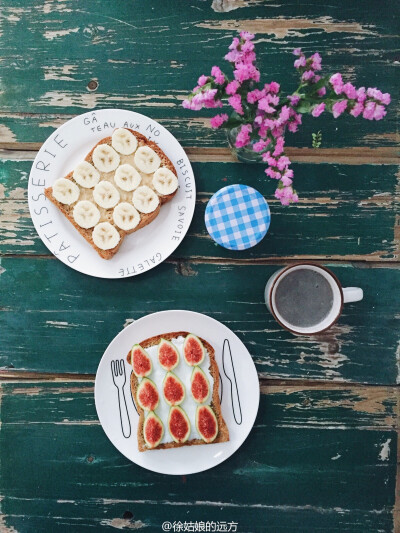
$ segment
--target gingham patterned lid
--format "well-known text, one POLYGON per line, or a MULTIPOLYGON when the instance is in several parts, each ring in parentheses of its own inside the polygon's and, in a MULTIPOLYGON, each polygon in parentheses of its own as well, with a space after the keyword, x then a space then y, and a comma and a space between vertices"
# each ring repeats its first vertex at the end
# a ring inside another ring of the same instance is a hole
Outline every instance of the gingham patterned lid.
POLYGON ((251 248, 263 239, 267 232, 270 224, 270 212, 268 204, 262 195, 252 187, 237 184, 225 187, 216 192, 207 204, 205 215, 205 221, 207 229, 210 235, 217 243, 226 248, 234 250, 240 250, 251 248))

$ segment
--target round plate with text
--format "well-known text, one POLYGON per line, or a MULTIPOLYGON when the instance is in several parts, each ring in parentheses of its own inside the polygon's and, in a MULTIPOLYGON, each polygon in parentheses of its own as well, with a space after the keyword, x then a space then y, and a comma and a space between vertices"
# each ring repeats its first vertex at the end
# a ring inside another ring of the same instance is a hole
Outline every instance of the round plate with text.
POLYGON ((193 172, 189 161, 182 147, 172 134, 154 120, 135 112, 116 109, 106 109, 89 112, 75 117, 60 127, 45 141, 33 163, 29 178, 28 193, 29 208, 34 225, 40 237, 49 250, 61 261, 77 271, 100 278, 123 278, 137 275, 153 268, 166 259, 178 246, 187 232, 194 213, 196 190, 193 172), (115 128, 125 127, 137 131, 159 145, 174 165, 178 175, 179 185, 177 193, 171 201, 163 205, 157 218, 147 226, 125 237, 121 247, 111 260, 104 260, 98 254, 56 207, 44 196, 44 189, 52 185, 56 179, 65 176, 74 169, 100 140, 111 135, 115 128))

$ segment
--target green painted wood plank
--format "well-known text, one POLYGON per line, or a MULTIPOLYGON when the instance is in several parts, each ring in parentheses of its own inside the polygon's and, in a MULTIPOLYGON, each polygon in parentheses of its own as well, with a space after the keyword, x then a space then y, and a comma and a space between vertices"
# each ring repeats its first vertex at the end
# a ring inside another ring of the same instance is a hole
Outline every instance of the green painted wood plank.
MULTIPOLYGON (((397 184, 397 165, 364 165, 356 166, 321 164, 294 164, 296 185, 300 198, 299 204, 288 208, 282 206, 273 198, 276 183, 264 175, 264 166, 233 163, 193 163, 198 193, 195 215, 188 234, 182 244, 176 251, 173 258, 207 257, 231 259, 319 257, 323 258, 355 260, 393 260, 398 258, 398 242, 394 234, 399 207, 396 190, 397 184), (256 247, 240 253, 226 250, 214 243, 207 233, 204 222, 204 213, 207 202, 213 193, 222 187, 233 183, 243 183, 253 186, 263 194, 271 204, 272 218, 270 230, 266 238, 256 247)), ((31 222, 27 202, 27 184, 31 161, 4 161, 0 167, 0 250, 2 254, 49 254, 48 250, 40 240, 31 222)))
MULTIPOLYGON (((342 119, 338 130, 338 122, 329 117, 305 121, 304 133, 290 138, 291 144, 309 146, 311 131, 324 127, 324 146, 379 145, 395 146, 397 126, 396 72, 399 41, 396 37, 396 8, 377 11, 372 0, 364 3, 362 10, 343 0, 332 5, 322 5, 315 0, 304 5, 293 0, 276 5, 266 2, 224 14, 211 10, 211 2, 181 1, 179 6, 159 0, 148 5, 141 3, 140 10, 120 0, 109 5, 99 0, 92 1, 90 11, 75 0, 70 0, 59 5, 46 2, 28 4, 22 0, 4 2, 0 57, 3 79, 7 81, 0 96, 0 109, 10 115, 1 121, 4 135, 12 133, 19 141, 42 141, 48 131, 39 127, 21 129, 19 113, 77 113, 95 107, 117 106, 132 109, 165 119, 174 119, 177 137, 186 142, 187 120, 195 123, 196 114, 181 109, 180 102, 194 84, 199 74, 210 69, 213 64, 220 63, 236 28, 256 31, 259 52, 258 63, 267 80, 275 78, 291 90, 297 85, 291 50, 300 45, 308 53, 318 50, 324 57, 326 68, 333 72, 341 69, 351 82, 363 85, 381 85, 384 90, 392 92, 395 99, 385 120, 378 123, 360 120, 356 123, 352 117, 342 119), (91 79, 99 80, 97 92, 90 93, 86 87, 91 79), (175 123, 178 117, 185 123, 181 128, 175 123)), ((210 134, 202 125, 199 130, 199 142, 208 145, 210 134)), ((224 143, 223 136, 212 134, 213 143, 224 143)))
POLYGON ((101 355, 112 338, 129 322, 151 312, 168 309, 188 309, 205 313, 221 321, 237 333, 247 346, 261 375, 265 377, 343 380, 371 383, 394 384, 398 378, 396 361, 399 339, 398 293, 400 270, 393 268, 366 268, 362 266, 332 266, 344 286, 361 286, 365 295, 362 302, 346 306, 339 322, 331 330, 316 337, 295 337, 278 326, 267 311, 263 301, 263 292, 266 281, 279 266, 198 264, 188 263, 183 265, 166 263, 139 277, 120 280, 100 280, 82 275, 51 259, 3 258, 1 280, 2 289, 0 327, 5 334, 0 347, 0 366, 45 372, 58 372, 95 373, 101 355))
MULTIPOLYGON (((77 531, 93 528, 124 526, 159 530, 163 521, 220 520, 240 522, 240 530, 254 533, 285 531, 393 531, 392 513, 394 504, 397 438, 391 424, 381 427, 381 419, 369 411, 374 402, 375 388, 367 388, 362 392, 347 390, 275 390, 261 396, 260 408, 254 429, 240 450, 224 463, 207 472, 185 477, 171 477, 152 473, 132 464, 120 455, 107 439, 96 419, 92 385, 79 383, 59 384, 40 383, 36 384, 3 384, 0 440, 1 480, 3 524, 21 531, 62 531, 72 527, 77 531), (310 399, 297 423, 286 415, 296 403, 304 403, 303 394, 310 399), (370 428, 365 428, 366 418, 370 428)), ((391 391, 380 390, 391 414, 395 408, 391 391)))

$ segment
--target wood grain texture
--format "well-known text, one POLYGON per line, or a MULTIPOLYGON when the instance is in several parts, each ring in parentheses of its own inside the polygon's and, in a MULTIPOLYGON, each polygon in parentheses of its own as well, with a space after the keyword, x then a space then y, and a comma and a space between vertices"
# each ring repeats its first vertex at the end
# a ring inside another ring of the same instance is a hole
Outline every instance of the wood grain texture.
POLYGON ((395 268, 365 268, 347 265, 332 266, 344 286, 358 285, 364 289, 364 301, 346 305, 340 321, 327 332, 315 337, 295 337, 278 326, 266 309, 263 299, 263 292, 266 281, 280 265, 232 265, 187 263, 183 264, 164 263, 154 271, 143 274, 139 277, 120 280, 101 280, 81 275, 52 259, 3 258, 1 264, 2 299, 0 317, 0 329, 8 332, 0 346, 0 366, 29 371, 95 373, 99 360, 107 345, 122 328, 143 315, 165 309, 189 309, 207 314, 225 323, 242 339, 253 357, 260 375, 264 377, 316 379, 388 384, 395 384, 398 377, 396 361, 399 339, 398 291, 400 270, 395 268), (157 287, 163 287, 162 294, 157 287))
POLYGON ((317 131, 323 125, 325 146, 395 146, 398 141, 396 111, 398 104, 396 85, 396 70, 398 66, 397 10, 395 4, 389 9, 377 10, 373 0, 364 1, 362 10, 343 0, 331 4, 301 3, 292 0, 279 4, 268 2, 252 3, 232 13, 222 14, 212 9, 210 1, 178 0, 180 6, 160 0, 141 5, 139 11, 132 4, 118 0, 111 4, 93 0, 89 9, 76 0, 57 2, 45 0, 30 4, 23 0, 5 0, 2 5, 3 13, 1 24, 1 52, 2 74, 7 83, 0 96, 1 111, 5 114, 0 121, 0 134, 3 139, 23 141, 45 140, 61 115, 81 112, 95 108, 118 107, 135 110, 161 119, 183 143, 204 145, 225 144, 224 134, 211 132, 206 118, 214 113, 195 113, 181 109, 181 102, 202 72, 209 72, 212 65, 225 63, 222 59, 233 36, 238 30, 247 29, 256 33, 259 68, 267 81, 277 78, 289 91, 297 87, 297 74, 293 66, 292 49, 300 45, 307 54, 317 50, 323 55, 326 72, 342 71, 347 79, 360 85, 377 85, 393 94, 394 99, 387 117, 379 123, 345 117, 338 121, 329 116, 322 116, 316 120, 306 116, 302 134, 288 137, 288 144, 311 146, 311 131, 317 131), (92 80, 99 85, 94 92, 87 87, 92 80))
POLYGON ((4 533, 131 530, 160 531, 163 520, 237 521, 242 533, 400 532, 400 470, 396 471, 398 459, 400 358, 399 319, 399 216, 398 129, 399 5, 364 1, 362 5, 340 0, 331 3, 257 0, 189 0, 137 2, 93 0, 86 5, 78 0, 3 0, 0 18, 0 383, 0 530, 4 533), (108 107, 119 107, 144 113, 167 127, 184 146, 193 164, 198 191, 195 217, 187 237, 168 262, 142 276, 119 281, 95 280, 74 272, 51 257, 34 230, 27 206, 26 189, 31 162, 41 143, 62 123, 81 112, 108 107), (261 406, 254 429, 238 453, 212 471, 180 478, 158 475, 135 466, 119 454, 105 436, 96 416, 93 398, 93 377, 104 349, 118 331, 146 313, 173 308, 186 308, 212 315, 235 331, 248 347, 261 378, 261 406), (393 94, 386 118, 378 123, 347 117, 305 117, 300 133, 287 136, 288 153, 293 160, 300 205, 286 209, 273 200, 274 183, 265 178, 262 166, 237 165, 227 147, 225 133, 210 129, 212 110, 193 113, 180 105, 200 75, 222 60, 233 35, 241 28, 255 32, 259 65, 265 83, 277 78, 288 91, 298 86, 291 51, 300 45, 307 54, 320 51, 325 73, 341 71, 352 84, 376 86, 393 94), (365 301, 347 306, 338 324, 320 337, 294 337, 279 328, 265 308, 262 296, 266 280, 278 267, 301 258, 313 258, 332 267, 344 284, 362 286, 365 301), (239 255, 216 246, 206 234, 203 217, 206 203, 216 190, 231 183, 249 183, 265 195, 272 207, 271 231, 258 247, 239 255), (311 151, 311 132, 323 131, 322 149, 311 151))
POLYGON ((396 459, 396 437, 392 417, 396 407, 394 390, 383 387, 350 388, 337 391, 308 389, 296 390, 270 388, 262 393, 259 414, 250 436, 236 453, 224 463, 209 471, 191 476, 173 477, 151 473, 131 463, 118 453, 108 440, 97 420, 94 405, 92 384, 71 383, 65 384, 3 384, 1 388, 2 409, 1 413, 0 456, 2 467, 0 490, 2 497, 3 526, 21 531, 65 531, 69 528, 80 531, 109 526, 110 530, 118 524, 129 529, 159 530, 163 521, 217 520, 238 521, 242 530, 256 533, 282 531, 341 531, 352 532, 371 531, 392 532, 396 459))
MULTIPOLYGON (((398 167, 390 165, 364 165, 294 164, 296 186, 300 196, 299 204, 286 209, 274 197, 275 182, 265 176, 263 166, 232 163, 193 163, 198 193, 195 215, 186 238, 172 257, 189 259, 195 257, 230 259, 239 258, 239 254, 216 245, 207 232, 204 222, 204 214, 207 202, 218 189, 229 184, 242 183, 255 187, 267 198, 272 210, 271 226, 267 237, 256 247, 240 253, 240 259, 303 258, 325 258, 331 260, 393 261, 398 259, 400 242, 394 230, 399 212, 398 181, 398 167)), ((0 250, 2 254, 50 255, 35 230, 30 217, 27 201, 27 184, 31 162, 7 160, 0 166, 0 250)), ((65 221, 67 231, 75 231, 71 226, 65 221)), ((134 240, 134 234, 126 239, 134 240)))

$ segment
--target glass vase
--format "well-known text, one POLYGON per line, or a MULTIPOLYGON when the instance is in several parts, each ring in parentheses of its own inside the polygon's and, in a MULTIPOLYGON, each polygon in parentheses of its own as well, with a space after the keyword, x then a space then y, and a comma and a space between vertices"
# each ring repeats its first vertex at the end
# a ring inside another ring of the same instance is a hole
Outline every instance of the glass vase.
POLYGON ((253 150, 253 145, 257 140, 250 142, 247 146, 240 148, 236 148, 235 143, 236 137, 240 130, 241 126, 228 130, 227 131, 227 138, 229 146, 232 152, 237 158, 239 161, 250 164, 262 162, 262 154, 253 150))

